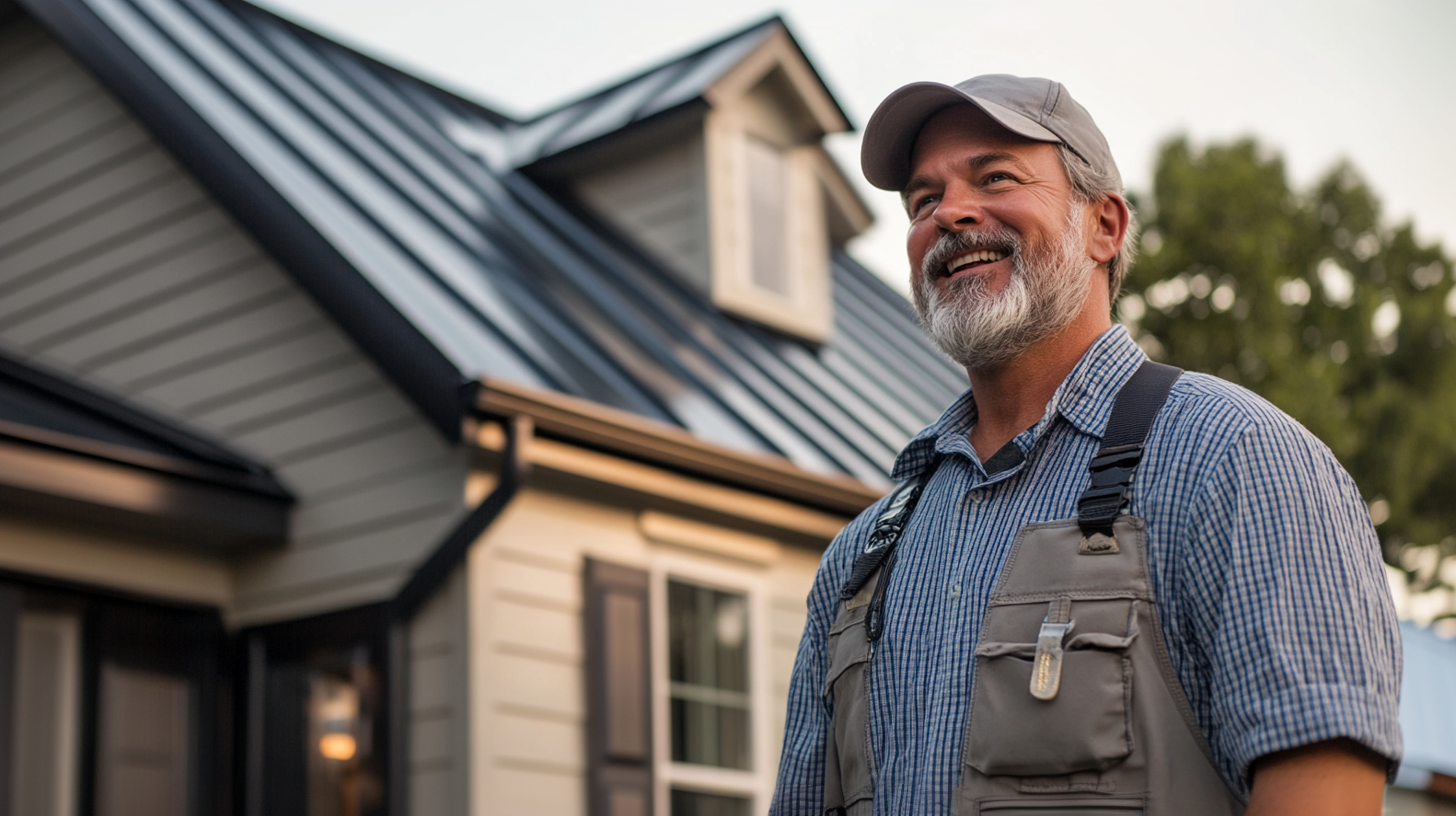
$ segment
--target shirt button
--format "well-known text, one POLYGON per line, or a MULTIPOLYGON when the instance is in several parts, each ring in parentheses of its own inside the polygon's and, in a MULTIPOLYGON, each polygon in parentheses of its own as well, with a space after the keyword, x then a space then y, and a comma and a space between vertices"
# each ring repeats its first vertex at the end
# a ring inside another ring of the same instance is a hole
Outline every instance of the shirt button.
POLYGON ((972 504, 977 505, 981 504, 984 498, 983 491, 979 490, 973 490, 970 495, 972 504))

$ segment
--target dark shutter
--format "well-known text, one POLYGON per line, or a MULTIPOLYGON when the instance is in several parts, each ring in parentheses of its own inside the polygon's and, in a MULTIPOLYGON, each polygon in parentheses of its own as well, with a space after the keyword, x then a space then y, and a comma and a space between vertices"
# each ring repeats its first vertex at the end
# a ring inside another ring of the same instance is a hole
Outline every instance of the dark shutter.
POLYGON ((649 816, 652 812, 652 709, 649 634, 649 573, 587 558, 585 570, 585 601, 586 679, 588 718, 589 816, 649 816))

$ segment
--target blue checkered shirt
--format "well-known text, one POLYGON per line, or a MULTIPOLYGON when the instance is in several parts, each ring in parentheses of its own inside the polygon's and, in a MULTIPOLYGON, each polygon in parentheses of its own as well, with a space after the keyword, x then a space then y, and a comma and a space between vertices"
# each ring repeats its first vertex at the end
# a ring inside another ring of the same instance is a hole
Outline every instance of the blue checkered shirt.
MULTIPOLYGON (((1227 785, 1247 800, 1249 765, 1263 754, 1337 737, 1351 737, 1396 763, 1402 750, 1397 716, 1401 642, 1374 531, 1357 487, 1326 446, 1277 408, 1238 386, 1204 374, 1186 373, 1175 384, 1150 433, 1129 508, 1148 522, 1148 567, 1172 663, 1227 785)), ((1146 357, 1122 327, 1115 327, 1100 337, 1055 392, 1042 419, 991 459, 991 468, 981 464, 968 439, 978 413, 969 390, 899 454, 892 475, 901 480, 925 469, 936 453, 943 457, 903 536, 887 593, 886 627, 870 669, 870 735, 875 771, 875 814, 949 814, 973 684, 973 655, 989 596, 1022 524, 1072 517, 1117 392, 1146 357)), ((837 612, 836 597, 881 507, 879 502, 850 524, 826 551, 808 600, 808 619, 794 669, 773 815, 817 816, 821 811, 825 735, 829 716, 822 694, 826 669, 826 633, 837 612)))

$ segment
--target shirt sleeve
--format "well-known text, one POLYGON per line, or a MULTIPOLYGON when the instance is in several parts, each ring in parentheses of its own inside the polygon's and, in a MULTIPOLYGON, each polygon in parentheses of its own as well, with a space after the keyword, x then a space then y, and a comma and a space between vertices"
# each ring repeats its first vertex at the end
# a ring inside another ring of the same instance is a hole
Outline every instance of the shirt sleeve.
POLYGON ((797 654, 790 684, 784 741, 770 816, 822 816, 825 744, 830 715, 822 695, 827 669, 826 635, 837 612, 837 592, 848 574, 853 552, 858 552, 867 517, 872 517, 873 507, 842 532, 826 551, 807 600, 807 621, 797 654))
POLYGON ((1402 753, 1397 711, 1401 664, 1400 637, 1377 537, 1357 487, 1326 446, 1294 422, 1262 420, 1241 429, 1193 500, 1187 543, 1177 579, 1187 602, 1180 604, 1189 641, 1183 656, 1196 670, 1181 675, 1203 678, 1188 691, 1205 698, 1195 705, 1225 781, 1247 800, 1251 763, 1266 754, 1334 738, 1349 737, 1388 759, 1392 774, 1402 753))

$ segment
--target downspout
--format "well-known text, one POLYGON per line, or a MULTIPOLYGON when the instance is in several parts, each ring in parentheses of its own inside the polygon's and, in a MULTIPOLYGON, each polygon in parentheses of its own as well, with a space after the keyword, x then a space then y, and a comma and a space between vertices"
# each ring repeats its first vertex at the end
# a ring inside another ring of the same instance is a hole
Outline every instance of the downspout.
POLYGON ((408 816, 408 730, 409 726, 408 651, 407 627, 413 618, 463 561, 471 546, 494 522, 515 497, 530 472, 529 441, 535 433, 531 417, 518 413, 504 422, 505 441, 497 484, 445 538, 414 572, 388 604, 388 744, 388 813, 392 816, 408 816))

